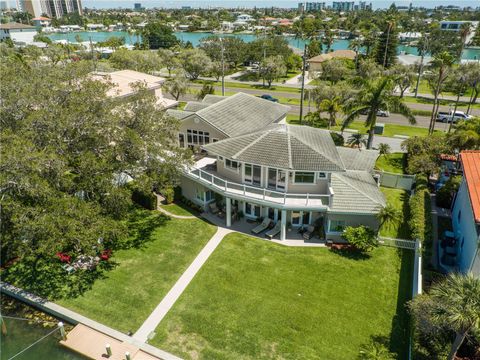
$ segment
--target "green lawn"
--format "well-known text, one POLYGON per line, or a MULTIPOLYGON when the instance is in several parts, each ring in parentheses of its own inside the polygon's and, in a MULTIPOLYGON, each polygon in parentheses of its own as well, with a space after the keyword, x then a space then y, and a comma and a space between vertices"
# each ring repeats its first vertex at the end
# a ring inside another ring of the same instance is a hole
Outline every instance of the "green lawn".
POLYGON ((342 255, 323 248, 287 247, 236 233, 227 235, 156 330, 157 336, 149 343, 187 359, 353 359, 357 357, 360 347, 373 339, 387 344, 392 351, 401 353, 399 358, 405 358, 408 338, 408 317, 403 306, 410 293, 410 282, 411 253, 385 247, 376 248, 369 258, 359 258, 354 255, 342 255))
POLYGON ((385 196, 387 203, 394 205, 398 209, 400 209, 403 215, 401 219, 393 224, 385 224, 380 231, 380 235, 387 237, 405 239, 411 239, 410 230, 408 223, 409 215, 409 206, 408 202, 409 198, 409 194, 406 190, 382 187, 381 186, 381 190, 385 196))
MULTIPOLYGON (((399 135, 412 137, 413 136, 428 136, 428 129, 411 125, 385 124, 383 136, 390 137, 394 137, 394 135, 399 135)), ((349 129, 356 130, 362 133, 366 134, 367 130, 364 125, 364 121, 354 121, 346 128, 349 129)), ((288 114, 286 121, 290 124, 299 125, 299 116, 294 114, 288 114)), ((341 124, 339 120, 338 125, 331 128, 331 130, 336 131, 341 131, 341 124)), ((344 136, 347 138, 351 135, 345 132, 344 136)), ((379 123, 383 122, 380 119, 378 122, 379 123)), ((440 132, 439 130, 435 130, 435 132, 440 132)))
POLYGON ((96 280, 91 290, 78 298, 59 301, 58 303, 79 313, 123 332, 136 331, 166 294, 215 232, 215 227, 200 220, 187 220, 169 219, 165 216, 157 212, 142 211, 137 213, 136 218, 129 223, 133 238, 142 244, 134 248, 116 251, 112 259, 117 265, 114 269, 105 273, 103 278, 96 280))
POLYGON ((379 156, 376 162, 375 168, 387 172, 402 174, 406 173, 405 172, 405 167, 407 164, 406 153, 391 153, 391 154, 379 156))
POLYGON ((161 205, 162 208, 175 215, 186 216, 188 216, 197 215, 195 211, 191 209, 180 203, 179 204, 171 203, 172 204, 165 205, 161 205))

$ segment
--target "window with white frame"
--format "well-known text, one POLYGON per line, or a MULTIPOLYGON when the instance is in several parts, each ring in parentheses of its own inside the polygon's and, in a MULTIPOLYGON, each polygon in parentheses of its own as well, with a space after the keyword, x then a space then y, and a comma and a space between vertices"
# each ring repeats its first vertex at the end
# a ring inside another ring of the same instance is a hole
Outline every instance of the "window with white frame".
POLYGON ((201 189, 197 188, 195 188, 195 197, 199 200, 203 202, 204 202, 204 193, 201 189))
POLYGON ((330 220, 330 224, 329 229, 330 232, 342 232, 345 228, 345 224, 346 226, 345 220, 330 220))
POLYGON ((314 184, 315 182, 315 173, 313 172, 295 172, 294 177, 294 181, 295 183, 304 184, 314 184))
POLYGON ((326 178, 326 173, 322 172, 319 172, 318 174, 318 178, 326 178))
POLYGON ((240 165, 237 161, 229 160, 231 159, 226 159, 225 162, 225 167, 228 169, 235 171, 237 171, 240 166, 240 165))
POLYGON ((201 145, 210 143, 210 137, 209 132, 206 132, 198 130, 194 130, 188 129, 187 132, 187 144, 190 145, 201 145))

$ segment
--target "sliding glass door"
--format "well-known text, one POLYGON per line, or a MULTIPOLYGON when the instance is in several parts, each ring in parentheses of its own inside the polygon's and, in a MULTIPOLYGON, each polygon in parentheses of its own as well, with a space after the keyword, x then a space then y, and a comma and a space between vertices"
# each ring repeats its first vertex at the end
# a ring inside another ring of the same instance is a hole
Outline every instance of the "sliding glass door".
POLYGON ((244 179, 246 183, 248 183, 259 186, 261 185, 261 166, 249 164, 245 164, 244 169, 244 179))
POLYGON ((274 168, 269 168, 268 171, 268 187, 272 189, 279 190, 284 190, 285 186, 286 174, 284 170, 282 170, 274 168))

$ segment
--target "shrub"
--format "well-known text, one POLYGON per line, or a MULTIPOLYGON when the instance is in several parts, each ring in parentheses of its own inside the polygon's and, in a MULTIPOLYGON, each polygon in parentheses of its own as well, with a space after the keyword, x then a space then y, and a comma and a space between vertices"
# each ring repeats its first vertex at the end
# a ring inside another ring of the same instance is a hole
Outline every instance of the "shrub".
POLYGON ((345 141, 343 136, 340 134, 334 132, 330 132, 331 138, 332 136, 333 141, 336 146, 344 146, 345 141))
POLYGON ((169 186, 162 189, 161 193, 164 197, 167 204, 169 204, 173 202, 174 200, 174 189, 170 186, 169 186))
POLYGON ((431 217, 430 215, 431 211, 430 194, 427 186, 428 182, 426 176, 422 175, 418 175, 416 181, 416 186, 414 194, 410 199, 409 203, 410 209, 410 219, 409 224, 413 238, 421 241, 430 240, 432 231, 431 217))
POLYGON ((378 240, 373 229, 363 225, 356 227, 350 226, 346 227, 343 233, 342 238, 351 244, 356 248, 362 252, 367 252, 378 246, 378 240))
POLYGON ((182 188, 179 186, 175 186, 173 190, 174 190, 174 200, 177 201, 181 201, 182 199, 182 188))
POLYGON ((147 209, 151 210, 155 210, 157 207, 157 199, 154 193, 150 191, 150 192, 136 185, 135 183, 131 182, 129 185, 131 189, 132 193, 132 201, 137 204, 147 209))

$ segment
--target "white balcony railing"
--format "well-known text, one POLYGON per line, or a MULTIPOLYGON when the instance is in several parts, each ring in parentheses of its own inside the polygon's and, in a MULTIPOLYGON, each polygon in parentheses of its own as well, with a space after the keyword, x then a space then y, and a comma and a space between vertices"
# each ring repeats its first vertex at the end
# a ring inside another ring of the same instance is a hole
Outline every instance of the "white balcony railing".
POLYGON ((226 180, 204 170, 197 168, 191 168, 185 173, 190 177, 208 185, 215 190, 222 193, 234 195, 252 199, 253 200, 259 200, 280 205, 295 206, 328 207, 333 199, 333 194, 299 194, 277 191, 266 188, 257 187, 245 184, 242 184, 226 180))

